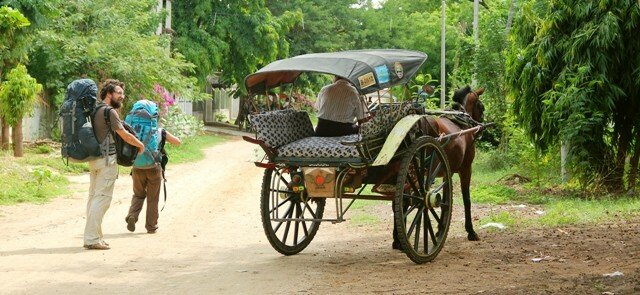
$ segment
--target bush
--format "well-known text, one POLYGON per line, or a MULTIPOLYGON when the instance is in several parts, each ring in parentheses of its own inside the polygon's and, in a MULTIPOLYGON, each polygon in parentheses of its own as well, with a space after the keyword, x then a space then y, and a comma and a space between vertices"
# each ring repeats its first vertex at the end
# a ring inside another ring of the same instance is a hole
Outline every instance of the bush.
POLYGON ((170 107, 168 112, 165 117, 161 118, 161 122, 164 128, 172 134, 178 137, 184 138, 194 136, 203 133, 204 129, 204 125, 202 121, 193 116, 185 114, 177 107, 170 107))

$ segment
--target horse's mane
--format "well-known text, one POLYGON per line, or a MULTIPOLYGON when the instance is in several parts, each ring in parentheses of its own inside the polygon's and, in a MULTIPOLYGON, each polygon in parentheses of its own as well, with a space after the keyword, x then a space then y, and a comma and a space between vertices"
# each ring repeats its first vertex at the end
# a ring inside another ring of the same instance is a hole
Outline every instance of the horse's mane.
POLYGON ((471 87, 468 84, 467 86, 459 89, 455 90, 452 98, 453 102, 451 106, 452 109, 460 111, 464 111, 463 105, 467 94, 471 93, 472 91, 471 87))
POLYGON ((458 103, 460 104, 464 104, 464 101, 467 95, 468 94, 472 92, 471 88, 468 84, 466 87, 461 88, 454 91, 453 97, 453 101, 458 103))

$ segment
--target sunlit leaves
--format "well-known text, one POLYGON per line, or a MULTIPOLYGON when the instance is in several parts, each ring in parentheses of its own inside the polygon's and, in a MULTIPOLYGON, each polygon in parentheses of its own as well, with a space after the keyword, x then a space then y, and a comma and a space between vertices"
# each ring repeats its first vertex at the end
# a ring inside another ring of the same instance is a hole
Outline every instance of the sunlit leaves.
POLYGON ((25 115, 29 114, 32 110, 38 94, 42 91, 42 86, 36 82, 36 80, 29 75, 24 65, 18 65, 6 74, 6 79, 0 86, 0 113, 3 117, 9 126, 15 126, 25 115))

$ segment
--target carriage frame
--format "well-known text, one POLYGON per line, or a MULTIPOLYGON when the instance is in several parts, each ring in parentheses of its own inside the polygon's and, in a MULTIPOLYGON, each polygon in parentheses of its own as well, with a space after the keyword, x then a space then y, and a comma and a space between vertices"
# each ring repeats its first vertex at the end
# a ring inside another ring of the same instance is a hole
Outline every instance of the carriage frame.
MULTIPOLYGON (((452 173, 443 147, 454 138, 485 129, 483 123, 450 135, 431 136, 418 126, 422 118, 443 115, 468 116, 465 112, 430 110, 415 102, 379 104, 372 120, 362 125, 359 134, 337 138, 315 138, 309 128, 311 124, 306 113, 289 110, 252 115, 248 118, 256 130, 256 137, 243 136, 246 141, 259 145, 265 153, 265 157, 254 165, 265 169, 261 194, 261 217, 266 236, 274 249, 285 255, 294 255, 305 249, 313 239, 322 222, 340 223, 346 220, 345 216, 355 201, 361 199, 392 201, 394 216, 394 232, 400 244, 393 246, 400 249, 414 262, 419 264, 432 261, 442 249, 447 237, 453 208, 452 191, 452 173), (324 218, 324 210, 328 200, 334 199, 336 217, 324 218), (326 154, 326 150, 336 150, 338 155, 326 154), (294 137, 290 143, 281 137, 294 137)), ((416 51, 387 49, 383 50, 361 50, 303 55, 274 62, 244 79, 248 92, 255 94, 295 81, 302 72, 310 72, 335 75, 348 79, 362 95, 409 82, 427 58, 426 54, 416 51)))

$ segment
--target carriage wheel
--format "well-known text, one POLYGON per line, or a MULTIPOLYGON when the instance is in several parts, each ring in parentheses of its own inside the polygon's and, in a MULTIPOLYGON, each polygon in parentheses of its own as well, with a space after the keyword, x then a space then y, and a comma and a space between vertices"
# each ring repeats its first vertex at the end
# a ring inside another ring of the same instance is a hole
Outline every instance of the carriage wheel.
POLYGON ((430 137, 420 137, 411 145, 402 160, 401 170, 398 175, 394 205, 394 218, 398 241, 406 254, 412 261, 419 264, 431 261, 436 257, 442 248, 446 239, 450 223, 452 208, 452 193, 451 172, 447 158, 440 144, 434 139, 430 137))
POLYGON ((326 199, 322 198, 309 198, 306 193, 295 193, 287 186, 293 181, 289 166, 284 168, 266 169, 263 180, 261 199, 261 212, 263 228, 268 239, 273 248, 284 255, 292 255, 298 253, 307 247, 317 232, 321 222, 310 219, 322 219, 326 199))

